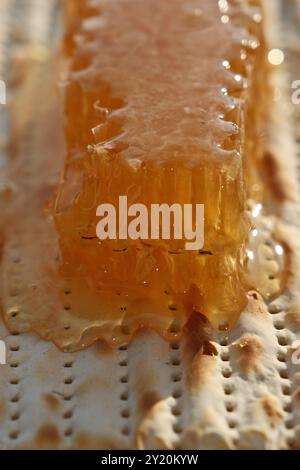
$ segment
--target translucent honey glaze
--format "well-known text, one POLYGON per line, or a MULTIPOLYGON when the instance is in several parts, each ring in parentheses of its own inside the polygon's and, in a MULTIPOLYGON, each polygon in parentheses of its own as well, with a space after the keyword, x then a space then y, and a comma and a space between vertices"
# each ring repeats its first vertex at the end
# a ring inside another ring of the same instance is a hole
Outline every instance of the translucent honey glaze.
POLYGON ((263 30, 256 5, 249 6, 246 2, 210 2, 198 0, 163 2, 159 1, 117 0, 113 2, 91 1, 70 2, 67 18, 68 29, 65 40, 65 53, 69 62, 65 78, 65 129, 67 151, 64 172, 57 194, 54 214, 61 247, 61 273, 72 282, 86 284, 114 316, 120 314, 143 324, 148 315, 161 316, 178 316, 183 318, 192 311, 202 312, 216 328, 233 324, 245 304, 246 287, 243 278, 245 243, 250 226, 246 212, 246 200, 251 188, 251 171, 247 173, 247 168, 255 165, 262 144, 262 115, 259 105, 251 101, 256 92, 264 51, 259 42, 263 30), (127 195, 131 204, 136 202, 146 204, 203 203, 205 207, 205 244, 203 252, 186 252, 183 248, 184 240, 150 240, 146 244, 141 240, 113 240, 99 241, 95 236, 97 220, 96 209, 100 203, 113 203, 116 207, 119 195, 127 195))

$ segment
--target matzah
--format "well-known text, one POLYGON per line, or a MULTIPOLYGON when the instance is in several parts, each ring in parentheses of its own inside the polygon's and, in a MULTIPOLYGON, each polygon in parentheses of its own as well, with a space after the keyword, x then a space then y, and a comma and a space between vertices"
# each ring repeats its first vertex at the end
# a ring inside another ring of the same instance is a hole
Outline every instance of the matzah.
MULTIPOLYGON (((2 449, 275 449, 300 448, 300 366, 294 360, 300 338, 299 269, 298 184, 295 180, 297 163, 293 155, 293 137, 289 123, 290 111, 285 91, 289 80, 281 70, 274 74, 274 82, 283 95, 277 103, 274 122, 271 130, 270 154, 276 168, 274 194, 283 186, 284 201, 270 209, 271 214, 261 218, 260 256, 265 269, 257 284, 263 294, 266 282, 273 285, 280 267, 270 235, 285 249, 287 278, 284 291, 274 300, 266 301, 256 292, 249 292, 247 305, 237 325, 230 331, 219 334, 209 329, 202 316, 192 316, 180 340, 175 330, 170 344, 150 330, 141 331, 129 345, 113 350, 100 342, 80 352, 62 354, 51 341, 46 341, 31 333, 18 334, 13 328, 14 318, 10 321, 10 332, 1 324, 0 336, 8 345, 8 366, 0 366, 0 445, 2 449)), ((12 112, 15 117, 14 128, 21 144, 15 169, 18 178, 23 177, 24 189, 30 187, 37 174, 43 176, 43 163, 50 158, 51 148, 42 156, 39 152, 41 141, 52 138, 50 125, 47 137, 39 132, 40 124, 51 111, 51 100, 43 100, 43 96, 55 96, 53 78, 49 70, 53 71, 53 42, 55 38, 59 1, 24 0, 16 2, 1 2, 1 34, 6 35, 0 43, 0 58, 3 71, 12 57, 18 74, 13 73, 12 112), (16 111, 20 105, 24 113, 16 120, 16 111), (18 16, 26 19, 20 27, 18 16)), ((23 287, 31 276, 33 256, 43 255, 42 247, 32 245, 29 219, 18 220, 19 232, 12 229, 4 244, 1 270, 2 296, 7 303, 18 292, 21 306, 23 287)), ((282 43, 274 29, 280 18, 280 3, 273 0, 267 4, 270 21, 271 43, 280 48, 282 43)), ((4 204, 16 189, 1 177, 3 200, 4 204)), ((290 8, 296 7, 296 2, 289 1, 290 8)))

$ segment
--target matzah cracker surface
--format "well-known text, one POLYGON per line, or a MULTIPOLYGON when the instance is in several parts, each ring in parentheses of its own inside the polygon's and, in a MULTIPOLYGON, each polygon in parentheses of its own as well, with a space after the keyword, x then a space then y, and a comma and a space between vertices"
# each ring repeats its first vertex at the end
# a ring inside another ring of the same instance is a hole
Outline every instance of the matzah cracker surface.
MULTIPOLYGON (((0 449, 281 449, 300 448, 300 365, 292 363, 295 341, 300 340, 300 239, 296 219, 298 219, 297 188, 281 214, 276 230, 277 236, 286 248, 288 268, 287 288, 279 298, 267 305, 257 293, 249 293, 247 306, 235 328, 228 333, 200 338, 190 332, 202 323, 201 318, 192 318, 190 328, 179 342, 174 332, 174 340, 170 345, 151 331, 142 331, 129 346, 113 351, 100 342, 84 351, 70 354, 60 352, 52 343, 43 341, 33 335, 10 332, 0 323, 0 338, 5 340, 8 347, 8 365, 0 367, 0 449)), ((12 44, 32 50, 33 76, 27 85, 25 100, 32 104, 22 118, 23 153, 27 155, 29 164, 27 178, 32 178, 37 167, 38 126, 34 103, 52 87, 47 79, 47 58, 51 53, 55 39, 60 2, 56 0, 0 0, 0 71, 6 80, 12 44)), ((285 170, 282 177, 292 189, 295 163, 289 125, 285 122, 289 114, 288 106, 274 116, 274 157, 285 170), (283 129, 278 139, 278 126, 283 129)), ((1 269, 1 281, 5 286, 21 288, 27 267, 23 241, 17 245, 12 238, 4 251, 1 269)), ((296 32, 300 24, 299 2, 284 0, 282 15, 290 26, 286 45, 290 53, 290 76, 279 75, 275 78, 283 89, 296 73, 296 64, 299 53, 295 45, 300 39, 296 32)), ((262 251, 269 255, 267 226, 261 242, 262 251)), ((5 150, 1 148, 1 161, 5 165, 5 150)), ((1 190, 5 192, 5 181, 1 178, 1 190)), ((276 6, 281 7, 276 0, 268 0, 276 6)))

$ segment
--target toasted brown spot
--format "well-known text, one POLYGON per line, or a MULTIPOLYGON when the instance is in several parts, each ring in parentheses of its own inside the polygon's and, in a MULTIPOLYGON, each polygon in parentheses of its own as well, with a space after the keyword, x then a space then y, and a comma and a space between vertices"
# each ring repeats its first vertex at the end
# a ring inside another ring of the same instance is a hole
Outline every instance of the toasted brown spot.
POLYGON ((290 328, 294 331, 296 331, 300 329, 300 299, 296 298, 296 300, 295 298, 289 307, 288 307, 286 315, 286 320, 290 328))
POLYGON ((299 330, 300 328, 300 312, 291 312, 286 315, 286 319, 290 326, 293 330, 299 330))
POLYGON ((273 198, 278 202, 282 203, 285 201, 290 199, 289 189, 285 183, 282 177, 282 170, 277 158, 272 152, 268 151, 264 155, 262 159, 261 166, 263 177, 270 192, 273 198))
POLYGON ((254 314, 267 317, 268 316, 268 312, 264 301, 259 293, 255 291, 248 291, 247 296, 248 302, 246 310, 254 314))
POLYGON ((83 394, 89 393, 94 390, 99 390, 106 389, 110 386, 111 380, 110 376, 104 375, 93 375, 91 380, 90 378, 83 381, 78 385, 77 389, 77 393, 79 396, 83 394))
POLYGON ((60 437, 59 432, 57 428, 54 424, 45 424, 39 429, 37 433, 36 438, 37 443, 40 448, 54 448, 58 446, 61 440, 60 437))
POLYGON ((138 406, 139 410, 142 416, 147 414, 154 406, 157 403, 161 400, 161 398, 159 394, 155 391, 151 391, 149 390, 142 394, 140 398, 139 397, 138 406))
POLYGON ((262 407, 272 426, 276 425, 279 420, 283 418, 283 412, 280 407, 277 399, 274 397, 270 395, 266 395, 261 401, 262 407))
POLYGON ((252 291, 250 295, 252 296, 253 300, 259 300, 259 296, 257 292, 254 291, 253 293, 252 291))
POLYGON ((293 397, 294 399, 297 404, 300 405, 300 387, 294 392, 293 397))
POLYGON ((259 363, 264 350, 262 342, 257 336, 251 335, 246 335, 232 345, 233 351, 233 358, 237 361, 239 366, 241 370, 249 374, 251 371, 255 371, 259 363))
POLYGON ((214 356, 205 356, 200 353, 195 355, 193 359, 188 368, 186 376, 187 386, 193 389, 197 388, 198 389, 203 387, 208 381, 210 377, 214 374, 216 361, 214 356))
POLYGON ((184 347, 183 354, 188 366, 186 375, 187 385, 191 388, 198 388, 203 386, 212 374, 214 370, 216 349, 209 340, 210 328, 206 319, 200 314, 195 312, 190 317, 184 329, 184 347))
POLYGON ((58 397, 51 393, 48 393, 44 394, 44 399, 47 404, 51 410, 55 410, 59 407, 60 401, 58 397))
POLYGON ((206 318, 201 314, 194 312, 190 317, 184 328, 185 340, 185 348, 184 353, 191 358, 199 353, 210 355, 212 355, 216 352, 213 346, 209 341, 209 327, 206 318))
MULTIPOLYGON (((283 285, 288 286, 292 284, 298 278, 299 268, 298 254, 297 256, 299 242, 298 241, 299 236, 297 232, 291 232, 285 227, 277 227, 276 236, 277 241, 283 246, 285 255, 284 273, 283 280, 283 285)), ((292 313, 300 311, 300 302, 299 298, 294 298, 288 310, 292 313)))
POLYGON ((97 355, 101 357, 109 355, 112 353, 112 349, 107 343, 107 342, 99 340, 94 344, 94 348, 97 355))

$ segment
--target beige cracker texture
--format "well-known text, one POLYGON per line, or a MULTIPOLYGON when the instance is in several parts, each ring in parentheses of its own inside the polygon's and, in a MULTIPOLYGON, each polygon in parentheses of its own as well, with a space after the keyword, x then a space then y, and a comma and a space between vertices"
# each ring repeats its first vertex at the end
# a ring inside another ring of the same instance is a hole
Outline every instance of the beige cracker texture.
MULTIPOLYGON (((84 351, 70 354, 61 352, 50 342, 46 342, 31 334, 17 334, 0 324, 0 338, 5 340, 8 347, 8 365, 0 368, 0 449, 277 449, 300 448, 300 365, 292 363, 295 341, 300 340, 300 239, 295 214, 299 213, 293 138, 291 132, 288 99, 282 99, 274 109, 269 151, 276 168, 276 188, 284 188, 285 200, 274 208, 273 232, 286 249, 287 287, 279 298, 267 305, 256 292, 249 292, 247 306, 235 328, 228 333, 218 334, 207 331, 201 317, 192 317, 180 342, 176 336, 170 345, 151 331, 141 331, 129 346, 113 351, 100 342, 84 351), (192 331, 203 331, 200 336, 192 331)), ((52 96, 53 84, 49 75, 53 28, 59 3, 54 0, 27 0, 16 2, 2 0, 0 5, 1 31, 5 31, 7 42, 20 42, 30 55, 26 64, 18 45, 15 56, 18 70, 16 93, 12 111, 22 104, 24 113, 16 119, 15 126, 24 142, 21 151, 28 165, 24 177, 28 184, 41 169, 41 155, 37 152, 41 138, 38 132, 24 132, 33 125, 36 130, 42 113, 49 112, 47 102, 40 105, 40 116, 35 113, 33 103, 42 103, 42 96, 52 96), (18 13, 23 18, 21 26, 16 19, 18 13), (32 67, 30 78, 26 71, 28 66, 32 67)), ((26 237, 26 228, 19 222, 20 236, 12 231, 9 243, 4 244, 1 272, 2 293, 15 288, 22 294, 23 281, 30 278, 30 241, 26 237)), ((270 263, 265 259, 271 255, 265 243, 270 235, 267 224, 261 246, 263 268, 258 281, 261 287, 270 282, 270 263)), ((278 1, 267 2, 270 39, 278 47, 278 32, 274 33, 277 13, 278 1)), ((286 80, 281 72, 274 75, 274 82, 284 90, 286 80)), ((0 62, 5 63, 5 42, 0 41, 0 62)), ((4 186, 1 198, 9 198, 13 188, 4 186)))

